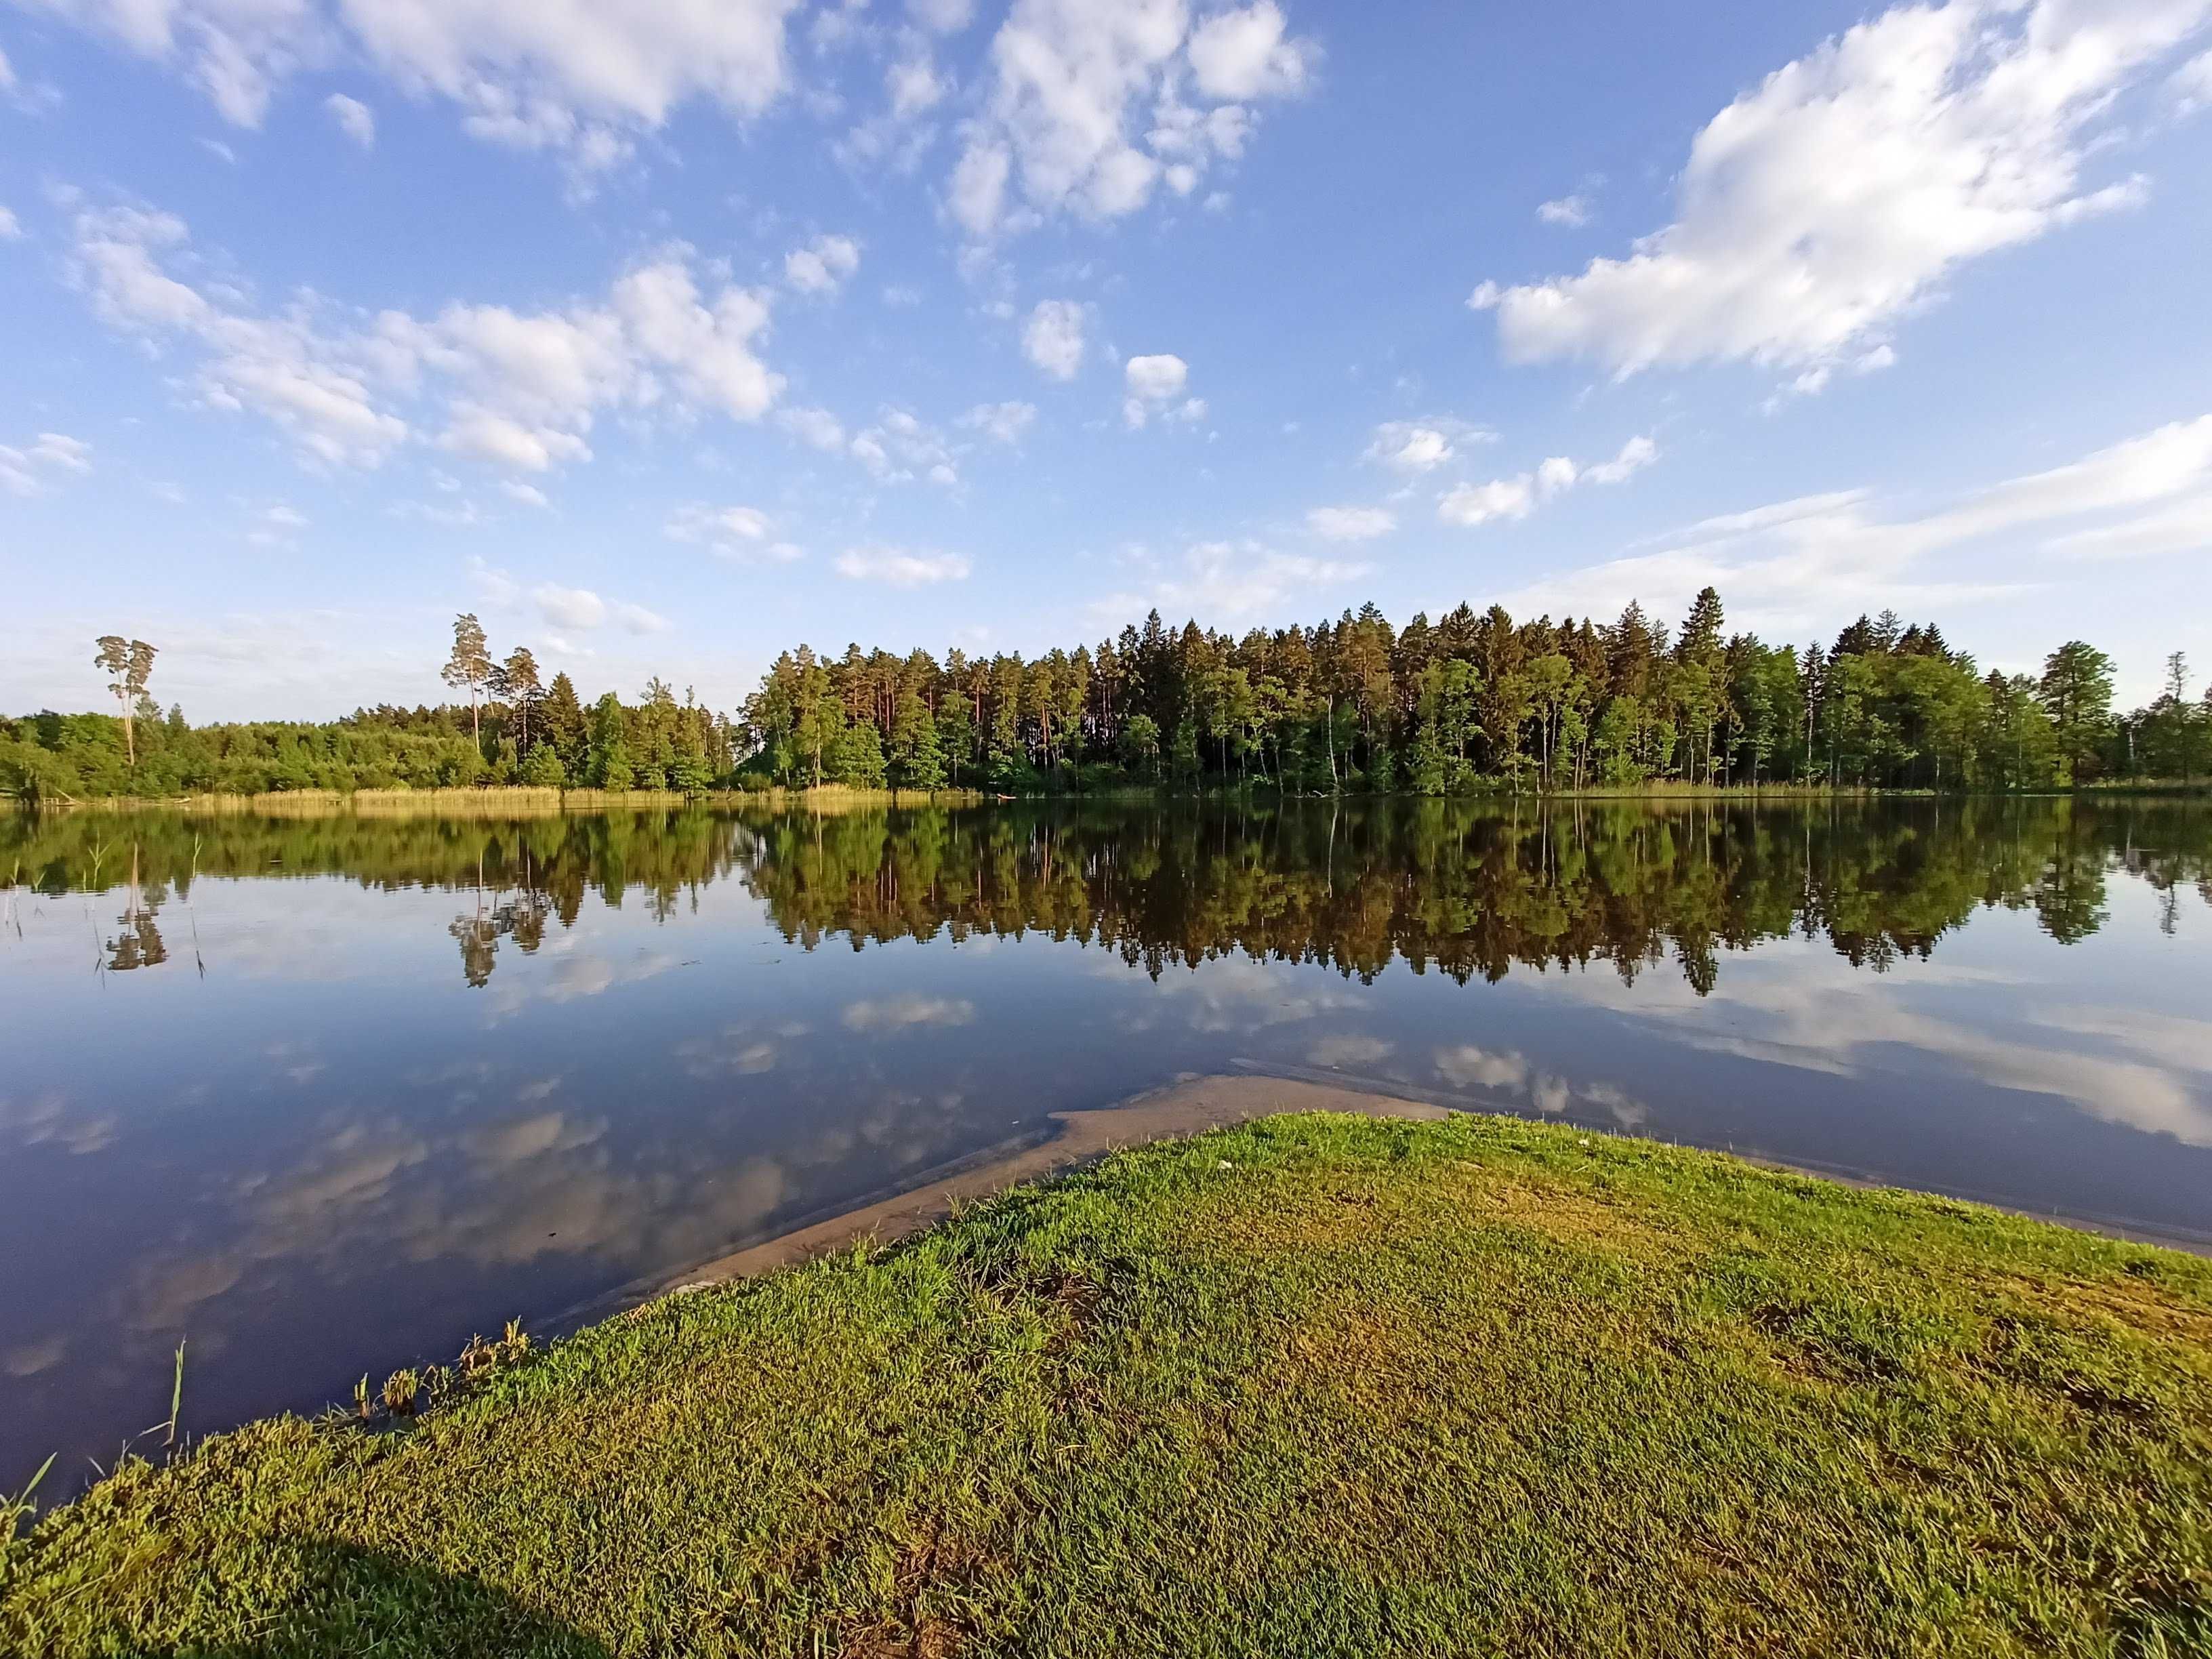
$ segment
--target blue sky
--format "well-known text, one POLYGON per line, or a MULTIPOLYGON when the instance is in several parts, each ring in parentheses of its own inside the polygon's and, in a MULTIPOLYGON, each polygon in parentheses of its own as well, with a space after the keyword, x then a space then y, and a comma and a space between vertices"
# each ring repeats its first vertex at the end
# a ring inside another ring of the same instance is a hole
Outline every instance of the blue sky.
POLYGON ((1632 597, 1671 619, 1711 580, 1739 625, 1802 642, 1888 603, 2008 669, 2081 635, 2121 659, 2124 696, 2148 697, 2171 649, 2212 669, 2212 0, 1956 0, 1939 8, 1371 5, 1164 0, 0 0, 0 572, 15 602, 0 708, 96 705, 91 637, 121 630, 162 647, 155 690, 196 718, 339 713, 362 702, 432 700, 453 612, 477 611, 498 648, 526 642, 591 695, 660 674, 733 707, 784 643, 1032 650, 1111 633, 1149 608, 1234 629, 1316 619, 1372 598, 1396 619, 1460 601, 1608 617, 1632 597))

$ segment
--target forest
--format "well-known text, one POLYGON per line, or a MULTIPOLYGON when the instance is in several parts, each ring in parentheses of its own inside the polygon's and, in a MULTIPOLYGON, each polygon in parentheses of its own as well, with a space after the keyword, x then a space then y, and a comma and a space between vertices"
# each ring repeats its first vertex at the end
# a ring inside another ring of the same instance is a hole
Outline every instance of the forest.
POLYGON ((2132 713, 2115 710, 2112 659, 2083 641, 2059 645, 2034 675, 1983 671, 1936 627, 1862 616, 1826 646, 1775 644, 1726 628, 1722 599, 1708 587, 1671 629, 1632 603, 1615 620, 1515 621, 1499 606, 1414 617, 1396 629, 1372 605, 1314 626, 1229 633, 1164 624, 1158 612, 1107 639, 1035 656, 794 648, 779 654, 741 710, 715 711, 655 678, 629 702, 611 690, 586 702, 566 672, 546 679, 526 647, 495 656, 476 617, 459 616, 442 679, 468 701, 363 708, 336 721, 192 724, 151 695, 155 647, 110 635, 99 642, 118 712, 0 718, 0 790, 25 799, 507 786, 704 792, 826 786, 1029 796, 1128 789, 1421 795, 1747 787, 2013 792, 2124 781, 2197 782, 2212 749, 2212 690, 2194 698, 2182 653, 2167 659, 2161 695, 2132 713))

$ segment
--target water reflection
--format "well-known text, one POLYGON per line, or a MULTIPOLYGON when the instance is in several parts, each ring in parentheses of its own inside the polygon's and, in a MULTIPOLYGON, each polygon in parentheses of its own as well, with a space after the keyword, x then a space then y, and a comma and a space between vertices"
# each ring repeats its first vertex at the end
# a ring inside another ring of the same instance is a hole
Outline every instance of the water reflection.
POLYGON ((2212 819, 2200 807, 2051 800, 1793 808, 1299 802, 1240 814, 1190 807, 468 819, 79 815, 0 820, 0 993, 10 1012, 0 1108, 0 1486, 58 1449, 111 1458, 120 1437, 163 1415, 175 1340, 190 1335, 198 1429, 342 1395, 362 1370, 441 1354, 514 1313, 541 1322, 620 1286, 879 1195, 988 1146, 1045 1133, 1050 1110, 1097 1105, 1181 1075, 1243 1066, 1627 1128, 2186 1236, 2212 1233, 2212 1029, 2200 1004, 2212 951, 2212 819))
POLYGON ((1713 990, 1725 953, 1794 933, 1826 939, 1851 965, 1881 972, 1904 956, 1923 958, 1978 908, 2030 909, 2051 939, 2077 943, 2106 924, 2107 882, 2133 878, 2160 894, 2160 928, 2173 933, 2185 888, 2212 898, 2212 818, 2194 805, 2090 806, 2046 799, 1790 810, 1584 804, 1548 811, 1434 801, 1291 805, 1249 811, 911 810, 833 816, 692 812, 611 818, 549 817, 517 823, 349 818, 17 817, 0 835, 0 860, 18 865, 26 888, 55 896, 102 883, 102 867, 129 859, 125 907, 103 946, 111 969, 158 966, 168 958, 157 920, 201 878, 341 875, 370 890, 438 888, 469 900, 447 924, 468 986, 488 986, 504 944, 535 954, 552 922, 572 930, 589 895, 616 908, 635 898, 665 922, 714 883, 737 879, 800 949, 988 934, 1107 945, 1152 975, 1238 951, 1273 960, 1322 963, 1368 981, 1395 960, 1463 982, 1502 980, 1513 968, 1612 966, 1626 983, 1671 959, 1699 994, 1713 990))

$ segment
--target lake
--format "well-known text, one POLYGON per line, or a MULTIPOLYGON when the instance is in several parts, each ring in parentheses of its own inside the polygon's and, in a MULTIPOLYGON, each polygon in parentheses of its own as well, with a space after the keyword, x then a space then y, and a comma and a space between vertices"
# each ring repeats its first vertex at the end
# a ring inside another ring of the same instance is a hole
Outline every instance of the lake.
POLYGON ((514 1316, 549 1332, 699 1261, 915 1184, 957 1161, 1043 1139, 1054 1110, 1099 1107, 1184 1076, 1240 1072, 1324 1079, 1474 1109, 1546 1115, 2054 1213, 2202 1248, 2212 1235, 2212 811, 2185 803, 1926 800, 1771 805, 1298 801, 1243 811, 1196 805, 483 817, 73 813, 0 819, 0 1485, 14 1490, 58 1451, 46 1498, 70 1491, 169 1411, 173 1351, 187 1341, 182 1427, 192 1434, 349 1398, 357 1376, 441 1358, 514 1316))

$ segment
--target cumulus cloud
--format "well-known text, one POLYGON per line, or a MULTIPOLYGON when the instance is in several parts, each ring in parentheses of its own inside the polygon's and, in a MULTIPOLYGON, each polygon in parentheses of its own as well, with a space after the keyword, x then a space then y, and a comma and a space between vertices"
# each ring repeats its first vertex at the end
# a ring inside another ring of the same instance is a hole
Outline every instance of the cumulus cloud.
POLYGON ((1461 484, 1444 495, 1439 504, 1439 517, 1446 522, 1469 528, 1499 520, 1516 520, 1527 518, 1539 505, 1582 483, 1613 484, 1621 483, 1657 459, 1656 443, 1647 436, 1631 438, 1613 459, 1583 466, 1565 457, 1547 458, 1533 471, 1482 483, 1461 484))
MULTIPOLYGON (((1133 429, 1145 426, 1151 414, 1166 410, 1182 396, 1188 380, 1188 364, 1172 353, 1130 357, 1125 364, 1125 384, 1127 394, 1124 404, 1125 422, 1133 429)), ((1201 400, 1189 399, 1171 413, 1190 420, 1202 417, 1205 407, 1201 400)))
POLYGON ((3 205, 0 205, 0 241, 19 240, 24 234, 18 219, 13 212, 3 205))
POLYGON ((372 110, 365 104, 345 94, 334 93, 325 100, 324 107, 342 132, 349 138, 365 149, 374 148, 376 134, 375 117, 372 110))
POLYGON ((970 562, 963 555, 917 552, 889 546, 853 548, 840 555, 834 563, 838 574, 848 580, 875 582, 905 589, 965 580, 970 573, 970 562))
POLYGON ((1216 98, 1245 104, 1263 97, 1291 95, 1304 89, 1316 53, 1311 43, 1289 40, 1284 15, 1273 0, 1261 0, 1261 3, 1219 13, 1206 20, 1193 32, 1188 49, 1194 79, 1201 92, 1216 98))
POLYGON ((1180 394, 1188 382, 1188 366, 1181 357, 1170 354, 1129 357, 1125 366, 1125 380, 1131 395, 1158 402, 1180 394))
POLYGON ((1032 364, 1051 378, 1069 381, 1079 371, 1085 350, 1085 312, 1083 306, 1072 301, 1051 300, 1039 301, 1030 313, 1023 331, 1023 353, 1032 364))
POLYGON ((104 321, 135 334, 195 342, 202 352, 194 387, 199 403, 219 410, 253 410, 283 428, 307 456, 324 464, 375 466, 417 431, 399 410, 419 410, 440 447, 510 470, 535 472, 590 458, 587 434, 604 410, 662 410, 680 418, 709 411, 744 422, 760 418, 784 386, 756 353, 769 319, 766 296, 733 285, 702 289, 686 247, 670 247, 619 276, 604 301, 527 313, 497 305, 453 304, 434 317, 343 312, 306 295, 281 313, 263 313, 232 286, 192 287, 166 267, 189 264, 188 231, 174 216, 129 207, 82 212, 76 223, 75 272, 104 321))
POLYGON ((1164 176, 1186 194, 1213 161, 1240 155, 1254 122, 1253 104, 1296 94, 1308 85, 1318 49, 1293 37, 1275 0, 1219 10, 1194 27, 1185 0, 1017 0, 993 41, 983 112, 969 125, 949 185, 947 207, 956 222, 974 238, 987 238, 1062 211, 1108 221, 1140 210, 1164 176))
POLYGON ((860 268, 860 251, 858 242, 845 235, 823 235, 787 255, 784 270, 787 280, 794 289, 809 294, 833 293, 860 268))
POLYGON ((1348 542, 1370 540, 1389 533, 1396 527, 1396 516, 1387 508, 1363 506, 1337 506, 1310 508, 1306 514, 1306 526, 1312 533, 1325 539, 1348 542))
POLYGON ((58 474, 90 472, 90 445, 70 435, 41 432, 26 448, 0 446, 0 489, 24 497, 38 494, 58 474))
POLYGON ((1537 218, 1546 224, 1571 228, 1585 227, 1591 219, 1591 206, 1587 198, 1578 193, 1544 202, 1537 208, 1537 218))
POLYGON ((44 0, 46 9, 140 56, 176 66, 204 91, 226 118, 244 127, 259 125, 276 86, 299 69, 350 60, 381 72, 404 91, 441 95, 464 110, 464 129, 487 140, 525 147, 562 146, 586 165, 604 165, 627 152, 631 135, 660 127, 677 107, 695 99, 710 100, 740 118, 764 111, 788 86, 785 25, 799 0, 719 0, 714 5, 535 3, 533 0, 461 0, 434 7, 399 0, 44 0))
POLYGON ((1623 376, 1652 367, 1734 360, 1801 372, 1849 363, 1877 345, 1961 264, 2088 216, 2140 201, 2139 180, 2085 190, 2081 176, 2113 95, 2207 22, 2212 0, 1953 0, 1948 6, 1902 5, 1834 38, 1740 97, 1697 135, 1679 183, 1677 217, 1621 258, 1594 258, 1582 273, 1516 286, 1482 283, 1469 304, 1495 313, 1502 346, 1512 362, 1589 358, 1623 376))

